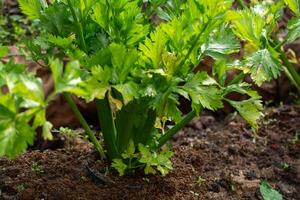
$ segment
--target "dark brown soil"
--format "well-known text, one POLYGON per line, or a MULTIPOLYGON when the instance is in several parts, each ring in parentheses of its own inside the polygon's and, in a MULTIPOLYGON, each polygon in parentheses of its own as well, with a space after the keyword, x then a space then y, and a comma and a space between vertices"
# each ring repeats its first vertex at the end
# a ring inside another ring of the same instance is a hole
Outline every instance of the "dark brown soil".
POLYGON ((143 176, 140 171, 133 177, 119 177, 113 172, 109 176, 115 183, 104 185, 97 185, 89 175, 85 166, 87 162, 93 170, 102 170, 105 165, 97 161, 97 157, 90 145, 80 139, 74 139, 62 149, 41 151, 30 151, 12 161, 0 157, 0 199, 22 199, 29 200, 33 199, 60 200, 68 199, 72 200, 87 199, 187 199, 223 200, 260 199, 259 186, 261 180, 266 180, 283 195, 285 200, 300 200, 300 141, 296 138, 298 131, 300 135, 300 107, 283 106, 279 108, 270 109, 259 131, 254 135, 249 126, 236 116, 230 116, 221 121, 211 115, 205 115, 194 121, 174 138, 175 155, 173 159, 174 169, 167 177, 155 176, 143 176))

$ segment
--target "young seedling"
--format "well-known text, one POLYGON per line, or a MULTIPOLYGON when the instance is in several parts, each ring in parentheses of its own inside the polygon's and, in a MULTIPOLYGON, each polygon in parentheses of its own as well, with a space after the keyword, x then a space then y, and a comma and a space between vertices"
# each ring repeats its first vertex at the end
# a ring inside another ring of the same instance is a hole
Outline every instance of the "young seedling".
POLYGON ((299 140, 299 131, 295 132, 297 133, 294 133, 293 137, 290 139, 290 143, 293 144, 297 143, 299 140))
MULTIPOLYGON (((16 185, 18 186, 16 187, 18 192, 21 192, 25 190, 26 188, 27 187, 23 184, 18 184, 20 185, 16 185)), ((1 195, 1 194, 0 193, 0 195, 1 195)))
POLYGON ((291 166, 287 163, 285 162, 281 164, 282 169, 286 171, 290 169, 291 166))
POLYGON ((31 171, 36 173, 39 174, 44 173, 44 170, 42 165, 37 162, 33 162, 31 166, 31 171))
POLYGON ((196 192, 192 191, 189 192, 191 193, 193 197, 199 197, 200 194, 196 192))
POLYGON ((202 186, 202 185, 206 180, 200 176, 199 175, 196 181, 196 182, 198 186, 202 186))

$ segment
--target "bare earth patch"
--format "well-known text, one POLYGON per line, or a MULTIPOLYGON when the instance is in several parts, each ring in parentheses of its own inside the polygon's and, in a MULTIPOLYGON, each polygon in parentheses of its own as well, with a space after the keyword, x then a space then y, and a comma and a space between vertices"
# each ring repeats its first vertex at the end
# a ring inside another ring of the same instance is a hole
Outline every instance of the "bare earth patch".
POLYGON ((284 106, 283 107, 270 109, 257 134, 252 133, 249 126, 238 117, 228 118, 222 121, 210 115, 204 115, 200 119, 196 119, 177 135, 173 141, 175 152, 173 159, 174 169, 167 177, 155 176, 144 176, 142 172, 138 172, 133 176, 119 177, 114 171, 108 175, 112 183, 104 185, 97 185, 86 169, 87 162, 91 169, 104 172, 107 165, 98 161, 98 157, 89 144, 79 139, 72 140, 72 145, 66 145, 61 149, 41 151, 30 151, 14 160, 0 158, 0 199, 20 199, 29 200, 33 199, 60 200, 68 199, 72 200, 87 199, 199 199, 223 200, 260 199, 259 186, 261 180, 266 180, 288 200, 295 200, 300 199, 300 141, 297 137, 297 131, 300 135, 300 107, 284 106))

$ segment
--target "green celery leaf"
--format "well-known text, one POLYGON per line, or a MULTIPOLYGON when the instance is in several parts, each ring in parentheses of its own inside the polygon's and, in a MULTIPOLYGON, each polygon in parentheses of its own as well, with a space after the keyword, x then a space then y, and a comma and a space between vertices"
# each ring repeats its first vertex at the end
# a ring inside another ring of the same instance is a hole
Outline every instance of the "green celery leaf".
POLYGON ((267 49, 263 49, 254 53, 248 57, 246 58, 244 62, 240 63, 240 66, 236 68, 244 71, 244 73, 250 73, 251 77, 254 81, 256 84, 260 86, 264 81, 270 81, 270 80, 278 78, 280 74, 281 68, 282 70, 281 64, 278 59, 276 53, 277 52, 273 53, 269 50, 267 49))
POLYGON ((240 101, 234 101, 227 99, 224 100, 228 101, 234 108, 238 109, 237 110, 240 114, 253 128, 257 129, 258 125, 257 126, 258 121, 263 115, 262 110, 263 112, 263 107, 262 105, 261 98, 257 92, 251 89, 251 85, 246 83, 241 83, 237 84, 233 84, 228 86, 224 89, 224 93, 223 95, 225 96, 233 92, 235 92, 240 93, 240 94, 249 96, 250 98, 246 100, 240 101))
POLYGON ((0 120, 5 121, 3 120, 8 120, 14 117, 17 110, 16 105, 13 98, 14 98, 13 95, 9 94, 3 95, 0 92, 0 120))
MULTIPOLYGON (((161 117, 169 117, 176 122, 179 122, 181 119, 181 112, 178 108, 179 103, 177 99, 178 98, 174 96, 176 95, 171 95, 165 102, 162 114, 161 113, 161 117)), ((160 113, 158 110, 158 114, 160 113)))
POLYGON ((14 95, 10 94, 2 95, 0 93, 0 156, 7 156, 11 158, 26 150, 27 146, 33 144, 35 132, 34 130, 28 123, 29 120, 27 116, 23 116, 17 113, 18 109, 18 103, 16 103, 14 95))
POLYGON ((264 200, 282 200, 283 198, 281 194, 277 191, 273 189, 267 181, 262 181, 260 185, 260 192, 264 200))
POLYGON ((168 149, 166 149, 164 150, 158 154, 157 159, 158 164, 157 168, 160 172, 162 175, 163 176, 167 175, 169 172, 170 171, 173 169, 171 160, 169 159, 174 155, 173 152, 168 149))
POLYGON ((6 56, 9 52, 9 50, 7 46, 2 46, 0 43, 0 58, 2 58, 6 56))
POLYGON ((0 62, 0 72, 1 72, 7 75, 8 73, 17 74, 21 74, 25 72, 26 72, 26 67, 28 66, 21 64, 16 64, 10 60, 8 63, 4 64, 0 62))
POLYGON ((300 0, 284 0, 284 1, 288 6, 296 15, 300 16, 300 0))
POLYGON ((90 102, 94 100, 95 99, 104 99, 105 95, 110 88, 108 84, 99 82, 95 77, 89 77, 82 82, 76 87, 70 90, 71 93, 78 95, 78 96, 83 98, 88 102, 90 102))
POLYGON ((115 69, 115 73, 117 74, 118 78, 117 82, 119 83, 123 83, 126 80, 129 73, 135 66, 135 64, 138 59, 138 53, 136 50, 132 49, 126 49, 126 47, 122 45, 118 44, 112 43, 109 47, 112 57, 112 64, 115 69))
POLYGON ((81 76, 82 76, 84 71, 80 69, 80 65, 78 61, 72 61, 67 64, 64 71, 63 64, 63 63, 58 61, 58 59, 56 59, 50 61, 50 67, 52 71, 54 81, 55 85, 55 90, 57 93, 74 91, 77 87, 82 81, 81 76))
POLYGON ((288 31, 289 31, 287 35, 287 42, 290 43, 294 41, 300 37, 300 17, 292 19, 288 22, 288 31))
POLYGON ((126 159, 129 158, 133 158, 137 156, 135 153, 135 146, 133 140, 131 140, 130 139, 129 144, 128 148, 122 153, 122 158, 126 159))
POLYGON ((88 58, 87 58, 85 62, 86 66, 90 68, 96 66, 110 66, 111 64, 111 52, 109 48, 104 48, 98 51, 94 54, 88 58))
POLYGON ((138 42, 142 40, 148 33, 149 29, 149 25, 144 22, 143 15, 139 6, 139 1, 136 0, 132 1, 122 0, 117 1, 110 1, 108 6, 106 1, 100 1, 93 6, 93 12, 91 16, 94 21, 101 26, 114 42, 115 41, 128 45, 126 46, 134 46, 138 44, 138 42))
POLYGON ((53 126, 50 122, 48 122, 48 121, 44 123, 42 131, 42 136, 44 140, 52 140, 53 138, 53 134, 52 136, 51 130, 53 126))
POLYGON ((223 107, 222 98, 223 100, 222 92, 217 86, 216 81, 210 77, 205 73, 197 73, 196 75, 190 76, 186 83, 183 87, 183 90, 185 90, 191 98, 193 107, 197 112, 200 105, 204 106, 203 107, 211 110, 215 110, 223 107))
POLYGON ((28 74, 29 75, 20 75, 19 78, 15 84, 10 84, 9 88, 11 93, 12 92, 16 95, 23 99, 19 106, 23 108, 30 109, 25 111, 23 115, 28 117, 28 119, 29 119, 33 117, 33 123, 32 128, 35 129, 38 127, 43 126, 46 124, 44 123, 49 123, 46 119, 46 112, 45 108, 46 106, 44 96, 44 92, 42 83, 41 79, 40 79, 28 74))
POLYGON ((91 69, 92 76, 97 80, 100 82, 108 84, 112 79, 113 73, 112 75, 113 71, 110 67, 106 66, 104 67, 98 66, 93 66, 91 69))
POLYGON ((147 64, 152 67, 150 68, 156 69, 160 68, 160 67, 162 60, 163 54, 165 50, 165 45, 167 41, 167 39, 165 35, 163 30, 161 28, 157 28, 156 31, 151 33, 149 38, 146 38, 144 44, 140 44, 139 48, 143 54, 142 57, 142 58, 146 64, 147 64))
POLYGON ((191 15, 191 20, 194 20, 199 18, 200 17, 204 18, 204 20, 211 18, 211 19, 220 17, 224 12, 231 8, 233 1, 234 0, 221 0, 223 1, 217 0, 191 0, 187 1, 187 10, 186 10, 188 15, 191 15))
POLYGON ((76 36, 72 35, 66 38, 58 36, 55 36, 50 34, 48 37, 48 41, 56 46, 60 47, 64 49, 66 49, 70 48, 75 38, 75 37, 76 36))
POLYGON ((9 82, 13 80, 12 76, 11 78, 7 85, 10 91, 22 97, 24 101, 22 104, 23 109, 24 108, 37 107, 43 107, 44 105, 44 92, 42 82, 42 80, 33 76, 34 75, 19 75, 16 81, 15 79, 14 82, 9 82))
POLYGON ((94 5, 92 9, 93 11, 92 17, 94 21, 98 23, 103 29, 108 29, 109 23, 109 6, 106 5, 103 1, 99 1, 98 3, 94 5))
POLYGON ((230 11, 226 13, 226 20, 231 22, 234 27, 233 32, 241 39, 248 42, 252 47, 256 50, 260 48, 260 41, 262 34, 263 34, 266 23, 265 19, 260 15, 256 13, 249 10, 240 10, 236 11, 230 11))
POLYGON ((145 164, 146 166, 144 170, 145 174, 155 174, 156 172, 155 168, 164 176, 168 174, 170 170, 172 170, 173 169, 171 160, 169 159, 173 156, 173 152, 172 152, 168 149, 164 150, 160 152, 154 152, 152 153, 149 148, 139 143, 138 148, 141 154, 141 159, 140 157, 139 162, 145 164))
POLYGON ((239 113, 253 128, 257 129, 258 127, 257 122, 258 124, 258 121, 263 115, 261 111, 263 110, 263 107, 261 102, 260 97, 252 97, 249 99, 241 101, 237 101, 227 100, 239 113))
POLYGON ((33 128, 29 126, 27 122, 25 122, 19 119, 14 122, 12 121, 1 121, 0 119, 0 156, 7 156, 11 158, 21 153, 27 149, 28 145, 32 145, 33 144, 35 132, 33 128))
POLYGON ((27 15, 30 19, 38 19, 40 17, 42 9, 47 5, 46 1, 42 0, 18 0, 20 7, 23 13, 27 15))
POLYGON ((209 39, 208 41, 202 48, 206 49, 205 50, 204 54, 208 55, 217 60, 224 57, 224 55, 229 55, 240 51, 240 44, 238 40, 234 37, 233 33, 227 28, 221 26, 220 30, 217 35, 209 39))
POLYGON ((175 122, 179 122, 181 119, 181 112, 178 108, 179 103, 177 94, 175 94, 176 90, 175 88, 171 88, 171 89, 165 92, 158 93, 155 97, 150 103, 151 107, 157 111, 157 114, 160 118, 165 119, 163 118, 174 120, 175 122), (174 90, 174 93, 173 93, 169 91, 174 90))
POLYGON ((178 65, 177 62, 177 58, 175 54, 173 53, 172 53, 167 52, 162 55, 162 59, 164 66, 165 69, 164 70, 169 79, 173 77, 174 74, 176 74, 178 65))
POLYGON ((113 168, 117 170, 120 176, 123 176, 124 175, 127 168, 127 165, 121 160, 123 159, 113 159, 112 166, 113 168))
POLYGON ((45 9, 40 18, 41 22, 39 23, 42 27, 44 29, 50 34, 57 36, 64 37, 62 38, 68 37, 74 33, 77 33, 76 30, 74 21, 72 19, 70 11, 67 5, 59 1, 55 1, 53 4, 45 9))
POLYGON ((123 84, 120 84, 113 86, 117 91, 121 93, 125 104, 127 104, 131 101, 138 96, 138 85, 134 82, 131 81, 123 84))
MULTIPOLYGON (((107 82, 111 79, 112 75, 112 71, 111 68, 107 67, 102 68, 101 66, 95 66, 91 68, 91 73, 88 73, 83 76, 78 76, 78 80, 78 81, 73 82, 76 84, 72 85, 69 85, 65 84, 63 78, 61 81, 63 86, 61 87, 65 87, 62 91, 72 93, 84 99, 88 102, 90 102, 94 100, 95 99, 104 99, 105 95, 108 90, 110 90, 109 82, 107 82)), ((79 68, 74 67, 76 68, 70 68, 73 70, 78 71, 73 74, 77 74, 75 77, 74 75, 75 81, 78 74, 77 73, 77 72, 82 73, 85 72, 79 68)), ((54 73, 52 74, 56 74, 59 69, 55 69, 53 66, 54 73)), ((58 90, 57 90, 55 91, 58 92, 62 92, 58 90)))
POLYGON ((63 73, 63 63, 59 62, 58 59, 50 60, 50 68, 51 68, 55 85, 55 93, 69 92, 83 98, 88 102, 94 100, 95 98, 102 99, 105 97, 105 93, 109 88, 107 83, 103 83, 99 82, 96 78, 91 75, 86 74, 84 70, 81 69, 78 61, 72 61, 67 64, 63 73))

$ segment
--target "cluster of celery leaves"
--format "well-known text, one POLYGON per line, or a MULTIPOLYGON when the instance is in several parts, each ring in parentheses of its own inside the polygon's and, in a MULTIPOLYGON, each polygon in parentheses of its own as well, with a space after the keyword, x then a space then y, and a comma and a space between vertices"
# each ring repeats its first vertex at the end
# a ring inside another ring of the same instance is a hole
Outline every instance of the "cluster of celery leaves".
MULTIPOLYGON (((244 74, 250 73, 254 81, 260 85, 263 81, 277 78, 283 67, 278 57, 276 42, 271 37, 284 7, 284 2, 279 1, 273 5, 263 2, 253 3, 250 8, 239 10, 232 10, 233 0, 150 0, 146 2, 139 0, 70 0, 54 1, 50 4, 42 0, 19 0, 21 10, 44 30, 36 39, 27 42, 27 46, 31 53, 32 59, 42 61, 50 68, 55 84, 55 91, 46 98, 43 93, 41 80, 22 65, 16 65, 11 62, 0 64, 0 86, 3 90, 0 94, 0 156, 4 155, 13 157, 22 152, 33 142, 36 128, 42 127, 44 139, 51 139, 51 124, 45 119, 45 110, 50 101, 58 94, 63 94, 100 156, 111 160, 113 166, 121 175, 132 172, 138 168, 143 168, 146 174, 159 172, 165 176, 172 168, 171 157, 173 153, 165 144, 182 128, 204 109, 215 110, 222 108, 225 101, 237 110, 253 128, 257 129, 257 123, 262 114, 262 106, 260 97, 255 91, 251 90, 250 85, 242 81, 244 74), (96 104, 103 141, 92 131, 75 104, 72 95, 96 104), (201 61, 208 56, 214 60, 211 77, 201 69, 201 61), (185 98, 191 102, 192 111, 185 115, 179 109, 179 98, 185 98), (245 42, 245 54, 237 62, 232 55, 241 51, 240 39, 245 42), (227 71, 232 69, 240 70, 241 74, 231 81, 227 81, 227 71), (227 95, 233 92, 243 94, 247 99, 239 101, 230 100, 227 95), (195 72, 196 66, 201 70, 195 72)), ((297 38, 299 26, 295 23, 290 26, 287 43, 297 38)), ((299 1, 294 9, 292 0, 286 2, 294 12, 299 12, 299 1)))

